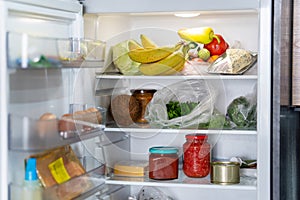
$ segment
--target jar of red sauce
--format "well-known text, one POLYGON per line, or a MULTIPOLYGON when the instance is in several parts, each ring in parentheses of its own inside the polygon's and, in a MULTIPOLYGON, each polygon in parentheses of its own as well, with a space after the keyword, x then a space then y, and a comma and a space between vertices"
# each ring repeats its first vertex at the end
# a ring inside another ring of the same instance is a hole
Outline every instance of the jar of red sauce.
POLYGON ((178 165, 179 163, 178 148, 174 147, 167 147, 161 146, 159 147, 153 147, 149 149, 149 154, 150 152, 149 159, 149 178, 154 179, 160 180, 164 180, 177 179, 178 177, 178 165))
POLYGON ((186 175, 190 177, 194 177, 198 178, 207 176, 209 174, 210 170, 210 152, 211 148, 209 143, 207 141, 208 137, 204 134, 189 134, 185 136, 186 140, 186 141, 183 145, 183 153, 184 151, 183 160, 183 170, 185 174, 186 175))

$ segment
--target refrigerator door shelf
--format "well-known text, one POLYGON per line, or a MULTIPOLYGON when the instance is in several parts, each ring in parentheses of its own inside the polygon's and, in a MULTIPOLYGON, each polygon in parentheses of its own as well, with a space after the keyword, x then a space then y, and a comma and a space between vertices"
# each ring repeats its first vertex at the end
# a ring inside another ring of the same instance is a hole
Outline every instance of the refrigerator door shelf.
POLYGON ((104 70, 105 46, 105 42, 96 40, 76 38, 69 38, 65 39, 59 38, 54 38, 35 36, 25 33, 7 32, 7 37, 8 67, 15 69, 34 69, 57 68, 98 68, 104 70))
POLYGON ((62 121, 57 119, 47 120, 41 120, 35 119, 25 116, 21 116, 13 114, 9 114, 9 130, 8 134, 9 140, 9 149, 19 151, 29 151, 46 150, 52 148, 74 143, 91 138, 99 136, 103 133, 105 126, 104 124, 95 124, 87 122, 75 120, 72 121, 74 130, 67 130, 65 131, 59 130, 59 122, 62 121))
MULTIPOLYGON (((103 176, 105 169, 105 165, 102 165, 92 170, 81 176, 73 178, 68 181, 61 184, 50 187, 51 188, 42 189, 41 193, 42 199, 52 200, 67 199, 85 199, 93 195, 98 191, 105 187, 105 180, 103 176)), ((11 199, 17 199, 21 196, 23 196, 24 187, 20 185, 14 184, 10 184, 9 187, 11 199)))

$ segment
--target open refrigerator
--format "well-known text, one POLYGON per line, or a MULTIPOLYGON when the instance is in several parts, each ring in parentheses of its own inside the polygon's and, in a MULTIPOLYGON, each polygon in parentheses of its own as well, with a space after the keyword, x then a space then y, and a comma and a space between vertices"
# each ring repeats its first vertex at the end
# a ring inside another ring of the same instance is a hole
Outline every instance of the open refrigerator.
POLYGON ((1 82, 0 116, 1 126, 1 199, 18 199, 22 196, 24 173, 24 160, 34 154, 66 145, 71 145, 86 173, 60 184, 42 190, 43 199, 66 199, 66 196, 59 196, 57 191, 62 190, 75 199, 134 199, 143 191, 158 189, 171 199, 229 199, 262 200, 271 199, 271 76, 272 2, 264 0, 259 1, 217 0, 212 2, 198 1, 142 1, 130 0, 125 3, 118 1, 84 1, 80 2, 72 0, 38 1, 0 1, 1 9, 1 66, 0 70, 1 82), (225 116, 227 106, 237 97, 250 95, 255 96, 257 108, 257 124, 255 129, 200 129, 139 127, 116 126, 108 105, 113 97, 122 94, 130 94, 130 91, 143 88, 159 90, 172 84, 189 80, 203 82, 213 88, 213 93, 218 94, 213 105, 225 116), (180 40, 177 31, 184 27, 204 27, 213 27, 215 33, 221 33, 229 44, 257 53, 257 62, 251 69, 242 74, 232 75, 200 73, 196 74, 165 76, 123 75, 113 64, 113 60, 110 56, 112 47, 125 40, 132 39, 139 40, 140 34, 144 34, 161 46, 174 44, 180 40), (240 183, 229 185, 211 184, 209 175, 203 178, 190 178, 184 175, 179 164, 179 176, 176 180, 162 181, 149 179, 147 174, 141 177, 114 176, 113 166, 121 160, 147 161, 149 156, 149 148, 153 146, 175 146, 180 149, 185 141, 185 134, 199 133, 208 135, 211 146, 211 160, 227 160, 234 157, 257 161, 257 168, 252 170, 251 175, 241 175, 240 183), (87 123, 79 124, 81 131, 63 132, 55 130, 42 134, 35 128, 39 123, 39 118, 43 113, 50 112, 60 117, 77 109, 81 110, 96 106, 102 112, 104 119, 100 124, 87 123), (83 48, 81 41, 90 42, 99 46, 92 48, 98 51, 87 53, 86 57, 78 59, 77 50, 83 48), (70 60, 51 60, 45 64, 41 55, 66 57, 70 60), (194 17, 179 17, 174 14, 201 14, 194 17), (82 182, 89 183, 79 190, 77 186, 82 182), (65 51, 61 53, 66 46, 72 48, 65 51))

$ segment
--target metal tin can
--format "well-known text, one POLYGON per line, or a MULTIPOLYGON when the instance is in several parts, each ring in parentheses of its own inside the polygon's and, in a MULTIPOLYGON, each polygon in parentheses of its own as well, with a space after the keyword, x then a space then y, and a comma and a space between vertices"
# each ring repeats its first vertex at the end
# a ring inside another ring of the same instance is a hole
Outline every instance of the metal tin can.
POLYGON ((240 182, 240 165, 238 162, 222 161, 216 161, 211 163, 211 182, 217 184, 221 184, 225 185, 230 184, 236 184, 240 182))

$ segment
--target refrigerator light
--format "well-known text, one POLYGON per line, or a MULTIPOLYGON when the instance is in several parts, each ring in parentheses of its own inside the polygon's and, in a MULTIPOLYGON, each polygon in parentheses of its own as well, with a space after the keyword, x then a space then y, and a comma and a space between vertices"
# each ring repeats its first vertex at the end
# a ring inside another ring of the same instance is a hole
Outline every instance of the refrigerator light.
POLYGON ((200 13, 175 13, 174 15, 177 17, 182 17, 187 18, 196 17, 200 15, 200 13))

